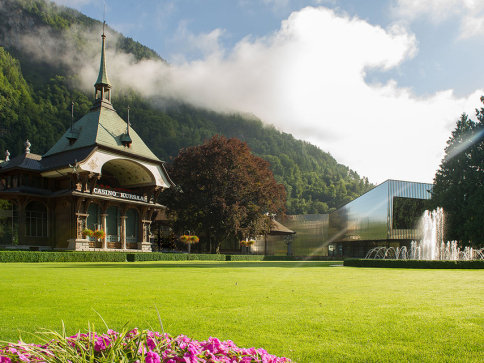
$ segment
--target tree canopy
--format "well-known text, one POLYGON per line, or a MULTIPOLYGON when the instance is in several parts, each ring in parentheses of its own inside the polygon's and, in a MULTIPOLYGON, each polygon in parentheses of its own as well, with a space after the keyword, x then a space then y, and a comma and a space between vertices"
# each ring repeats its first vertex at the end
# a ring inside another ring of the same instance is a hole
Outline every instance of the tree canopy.
POLYGON ((284 186, 276 182, 267 161, 252 154, 246 143, 234 138, 229 139, 216 135, 202 145, 182 149, 169 168, 169 172, 173 180, 179 187, 162 194, 163 202, 167 205, 169 212, 174 218, 174 228, 182 234, 185 230, 192 230, 206 239, 211 253, 218 249, 222 241, 229 237, 243 238, 260 234, 266 227, 268 220, 266 213, 284 213, 286 192, 284 186))
POLYGON ((445 239, 458 241, 463 245, 484 246, 484 118, 484 109, 477 110, 477 122, 470 120, 467 115, 463 114, 457 123, 456 127, 447 143, 448 145, 445 150, 445 156, 435 177, 430 204, 432 208, 443 207, 445 214, 445 239))

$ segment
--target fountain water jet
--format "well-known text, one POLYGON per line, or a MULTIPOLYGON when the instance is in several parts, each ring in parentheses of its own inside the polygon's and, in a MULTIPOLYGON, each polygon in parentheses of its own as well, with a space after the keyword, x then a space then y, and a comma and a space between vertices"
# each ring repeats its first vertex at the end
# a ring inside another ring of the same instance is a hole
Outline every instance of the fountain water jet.
POLYGON ((420 242, 415 241, 411 241, 409 250, 405 246, 396 248, 392 247, 377 247, 369 250, 365 258, 386 259, 405 259, 428 260, 463 260, 484 259, 484 248, 480 249, 475 249, 471 247, 465 247, 462 251, 456 241, 444 242, 443 238, 444 222, 444 212, 441 207, 433 211, 426 211, 422 217, 419 226, 422 233, 422 238, 420 242))
POLYGON ((422 240, 420 244, 420 259, 429 260, 441 259, 439 255, 440 246, 442 245, 443 241, 444 214, 442 208, 438 208, 433 211, 425 211, 421 219, 421 223, 420 229, 422 232, 422 240))

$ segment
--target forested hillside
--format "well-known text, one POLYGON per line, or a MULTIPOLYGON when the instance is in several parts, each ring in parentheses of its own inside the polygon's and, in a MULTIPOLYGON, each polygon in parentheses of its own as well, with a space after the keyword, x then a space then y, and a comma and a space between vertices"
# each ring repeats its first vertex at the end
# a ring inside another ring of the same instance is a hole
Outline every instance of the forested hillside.
MULTIPOLYGON (((32 153, 42 154, 48 150, 71 124, 71 102, 74 102, 74 120, 81 118, 90 109, 93 99, 92 92, 83 92, 76 69, 63 61, 48 60, 32 55, 28 35, 41 33, 47 39, 53 39, 54 47, 60 53, 67 42, 78 50, 79 54, 89 53, 89 37, 85 35, 96 29, 99 36, 100 23, 74 10, 37 0, 0 0, 0 152, 2 156, 7 148, 13 157, 22 151, 24 140, 30 139, 32 153)), ((238 138, 248 143, 253 152, 270 162, 275 178, 286 186, 288 197, 287 214, 325 213, 357 197, 372 187, 366 178, 362 178, 354 171, 339 163, 329 154, 310 144, 266 125, 255 117, 246 117, 239 114, 221 114, 193 107, 178 100, 160 109, 152 100, 144 98, 133 90, 114 88, 113 103, 120 116, 126 119, 129 104, 131 125, 158 157, 169 162, 171 158, 176 156, 181 148, 199 144, 217 134, 238 138)), ((137 42, 118 33, 115 46, 117 52, 132 53, 135 60, 154 59, 164 62, 156 53, 137 42)), ((99 55, 89 60, 98 64, 99 55)), ((115 79, 116 75, 110 72, 110 78, 115 79)), ((97 45, 100 50, 100 40, 98 35, 97 45)))

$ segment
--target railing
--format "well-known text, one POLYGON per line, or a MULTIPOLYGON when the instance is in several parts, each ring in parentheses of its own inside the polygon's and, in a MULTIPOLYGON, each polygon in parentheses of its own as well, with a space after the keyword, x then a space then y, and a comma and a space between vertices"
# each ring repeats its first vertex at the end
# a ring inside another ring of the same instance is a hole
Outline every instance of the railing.
POLYGON ((120 236, 116 235, 107 235, 106 237, 106 241, 109 242, 119 242, 120 240, 120 236))

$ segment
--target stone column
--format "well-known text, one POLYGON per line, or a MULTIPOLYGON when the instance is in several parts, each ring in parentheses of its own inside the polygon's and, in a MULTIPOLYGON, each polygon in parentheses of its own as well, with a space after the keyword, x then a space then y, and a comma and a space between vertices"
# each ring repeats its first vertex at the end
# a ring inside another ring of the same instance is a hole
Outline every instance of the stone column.
POLYGON ((125 250, 126 248, 126 222, 127 216, 120 216, 121 222, 121 249, 125 250))
POLYGON ((107 218, 108 214, 101 214, 101 221, 102 229, 105 233, 105 237, 101 240, 102 245, 102 249, 106 250, 107 248, 107 232, 106 234, 107 228, 107 221, 106 216, 107 218))
POLYGON ((151 220, 142 220, 142 228, 141 241, 138 242, 138 249, 139 249, 143 252, 152 252, 151 244, 149 240, 149 229, 151 222, 151 220))

